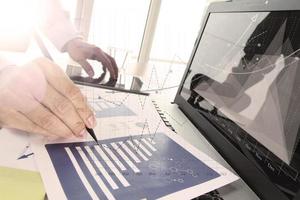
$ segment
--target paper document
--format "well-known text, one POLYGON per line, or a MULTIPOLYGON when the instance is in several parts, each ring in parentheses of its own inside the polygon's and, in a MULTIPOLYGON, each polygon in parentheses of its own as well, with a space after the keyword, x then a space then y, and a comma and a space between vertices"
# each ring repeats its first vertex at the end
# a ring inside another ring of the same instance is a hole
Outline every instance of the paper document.
POLYGON ((49 199, 120 199, 124 200, 147 199, 191 199, 228 184, 238 179, 235 175, 192 146, 183 141, 179 136, 175 135, 167 130, 164 133, 160 132, 153 134, 114 138, 99 141, 100 147, 94 141, 78 142, 37 144, 33 146, 36 156, 36 160, 44 181, 49 199))
POLYGON ((33 157, 34 157, 33 152, 31 151, 29 138, 28 134, 21 131, 12 130, 4 128, 0 130, 0 166, 12 167, 15 168, 28 170, 35 171, 37 170, 35 164, 33 157))
POLYGON ((99 140, 100 146, 88 136, 84 139, 73 139, 51 142, 37 138, 32 139, 32 149, 35 155, 35 159, 45 185, 49 200, 64 199, 78 200, 85 199, 107 199, 111 200, 118 199, 126 200, 153 199, 191 199, 221 187, 238 179, 234 174, 186 142, 179 136, 167 128, 155 109, 149 97, 132 94, 120 93, 115 93, 107 90, 82 87, 82 91, 86 95, 96 114, 98 124, 94 131, 99 140))

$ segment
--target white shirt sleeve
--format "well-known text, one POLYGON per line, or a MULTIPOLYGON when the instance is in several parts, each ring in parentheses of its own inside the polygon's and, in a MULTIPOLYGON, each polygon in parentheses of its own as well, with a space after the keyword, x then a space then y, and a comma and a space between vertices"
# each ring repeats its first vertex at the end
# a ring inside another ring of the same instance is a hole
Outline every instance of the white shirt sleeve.
POLYGON ((64 47, 67 42, 73 39, 77 38, 81 38, 80 34, 77 32, 75 27, 72 23, 67 12, 63 10, 63 9, 59 1, 60 0, 41 0, 40 3, 41 11, 41 15, 43 16, 40 21, 40 29, 55 46, 57 49, 63 52, 65 51, 64 47))

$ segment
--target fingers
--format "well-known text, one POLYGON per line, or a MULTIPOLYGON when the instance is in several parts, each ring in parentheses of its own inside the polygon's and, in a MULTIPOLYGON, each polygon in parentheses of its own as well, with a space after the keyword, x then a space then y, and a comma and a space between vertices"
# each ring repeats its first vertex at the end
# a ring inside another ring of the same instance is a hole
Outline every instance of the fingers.
POLYGON ((87 105, 85 100, 80 91, 58 66, 46 59, 38 59, 28 64, 25 71, 18 69, 16 73, 10 72, 10 77, 5 85, 5 90, 1 90, 0 95, 0 124, 9 127, 49 136, 68 137, 75 135, 82 136, 85 134, 85 126, 91 128, 95 127, 96 121, 92 112, 87 105))
POLYGON ((14 110, 12 110, 0 108, 0 116, 1 126, 4 127, 8 128, 12 128, 24 131, 31 133, 40 134, 45 136, 49 136, 53 135, 52 133, 48 132, 44 129, 40 127, 36 124, 34 123, 21 113, 14 110))
POLYGON ((88 60, 80 60, 82 61, 77 61, 83 68, 86 72, 88 75, 88 76, 92 78, 94 75, 94 71, 92 67, 87 61, 88 60))
POLYGON ((58 66, 54 64, 50 61, 46 59, 38 59, 37 61, 41 69, 42 70, 43 70, 47 80, 52 87, 63 96, 69 100, 70 101, 71 101, 78 114, 88 128, 93 128, 96 126, 96 120, 93 113, 88 106, 85 100, 78 87, 76 87, 73 83, 63 72, 58 66))
POLYGON ((40 103, 37 107, 32 110, 24 113, 21 111, 25 116, 40 127, 46 130, 48 132, 53 134, 51 135, 56 135, 60 137, 67 138, 72 136, 73 135, 70 129, 58 118, 51 112, 46 108, 42 105, 40 103))
POLYGON ((52 86, 48 85, 47 87, 47 91, 45 96, 41 103, 44 105, 57 117, 71 130, 73 134, 79 137, 83 137, 84 136, 86 132, 85 125, 83 121, 77 112, 71 101, 56 91, 52 86))
POLYGON ((110 71, 111 78, 116 79, 117 79, 118 75, 118 70, 117 65, 113 58, 111 57, 100 49, 101 48, 95 47, 94 47, 93 51, 93 55, 88 59, 94 59, 102 63, 103 66, 108 69, 109 73, 110 71))
POLYGON ((67 51, 71 57, 73 59, 81 65, 85 70, 90 77, 93 77, 94 73, 93 69, 87 61, 87 59, 96 60, 102 63, 103 66, 109 70, 111 77, 111 78, 116 79, 118 78, 118 71, 116 63, 113 58, 101 50, 100 48, 85 42, 81 39, 74 39, 70 41, 69 41, 66 46, 67 51))
POLYGON ((118 77, 118 67, 116 62, 115 59, 106 53, 105 54, 109 59, 112 64, 112 66, 116 75, 117 76, 113 77, 111 78, 117 79, 118 77))

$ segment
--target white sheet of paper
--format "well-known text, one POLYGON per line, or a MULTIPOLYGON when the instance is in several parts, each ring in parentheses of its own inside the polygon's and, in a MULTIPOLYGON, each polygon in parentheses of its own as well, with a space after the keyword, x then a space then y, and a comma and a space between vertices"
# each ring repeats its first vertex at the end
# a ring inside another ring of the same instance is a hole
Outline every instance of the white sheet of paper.
POLYGON ((29 137, 26 133, 19 131, 8 129, 1 129, 0 132, 0 166, 11 167, 21 169, 29 170, 33 171, 37 171, 37 169, 34 160, 34 155, 32 155, 32 150, 31 152, 29 137))
MULTIPOLYGON (((158 131, 163 132, 170 138, 194 156, 216 172, 221 176, 218 177, 203 183, 187 188, 182 189, 175 192, 159 198, 160 199, 191 199, 226 185, 231 183, 238 179, 238 177, 228 170, 197 149, 191 145, 187 143, 179 136, 175 134, 167 128, 162 128, 158 131)), ((36 161, 44 182, 49 199, 67 199, 67 196, 60 181, 51 158, 44 145, 49 143, 45 141, 40 140, 36 137, 33 143, 33 149, 35 153, 35 157, 36 161)), ((126 177, 130 185, 132 178, 133 177, 126 177)), ((83 184, 89 185, 87 178, 82 178, 87 181, 83 184)), ((57 141, 57 143, 68 142, 72 142, 70 141, 57 141)), ((114 190, 110 190, 112 196, 114 196, 114 190)), ((100 185, 100 190, 103 190, 103 186, 100 185)), ((92 188, 89 192, 93 193, 92 188)), ((113 160, 110 162, 114 162, 117 160, 113 160)), ((108 161, 104 159, 106 163, 108 161)), ((87 188, 92 187, 86 186, 87 188)), ((75 186, 74 188, 74 193, 75 192, 75 186)), ((94 196, 91 194, 92 198, 94 196)))

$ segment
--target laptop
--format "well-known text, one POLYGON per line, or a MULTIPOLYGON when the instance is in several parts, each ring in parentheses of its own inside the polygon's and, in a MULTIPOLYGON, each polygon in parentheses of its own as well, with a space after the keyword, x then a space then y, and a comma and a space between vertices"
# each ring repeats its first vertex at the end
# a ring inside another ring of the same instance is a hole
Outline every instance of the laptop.
POLYGON ((271 1, 255 1, 221 2, 211 4, 207 10, 200 32, 182 81, 174 101, 178 106, 178 113, 182 112, 199 130, 199 134, 204 135, 207 139, 247 184, 261 199, 280 200, 300 199, 300 154, 299 135, 300 113, 300 0, 273 0, 271 1))

